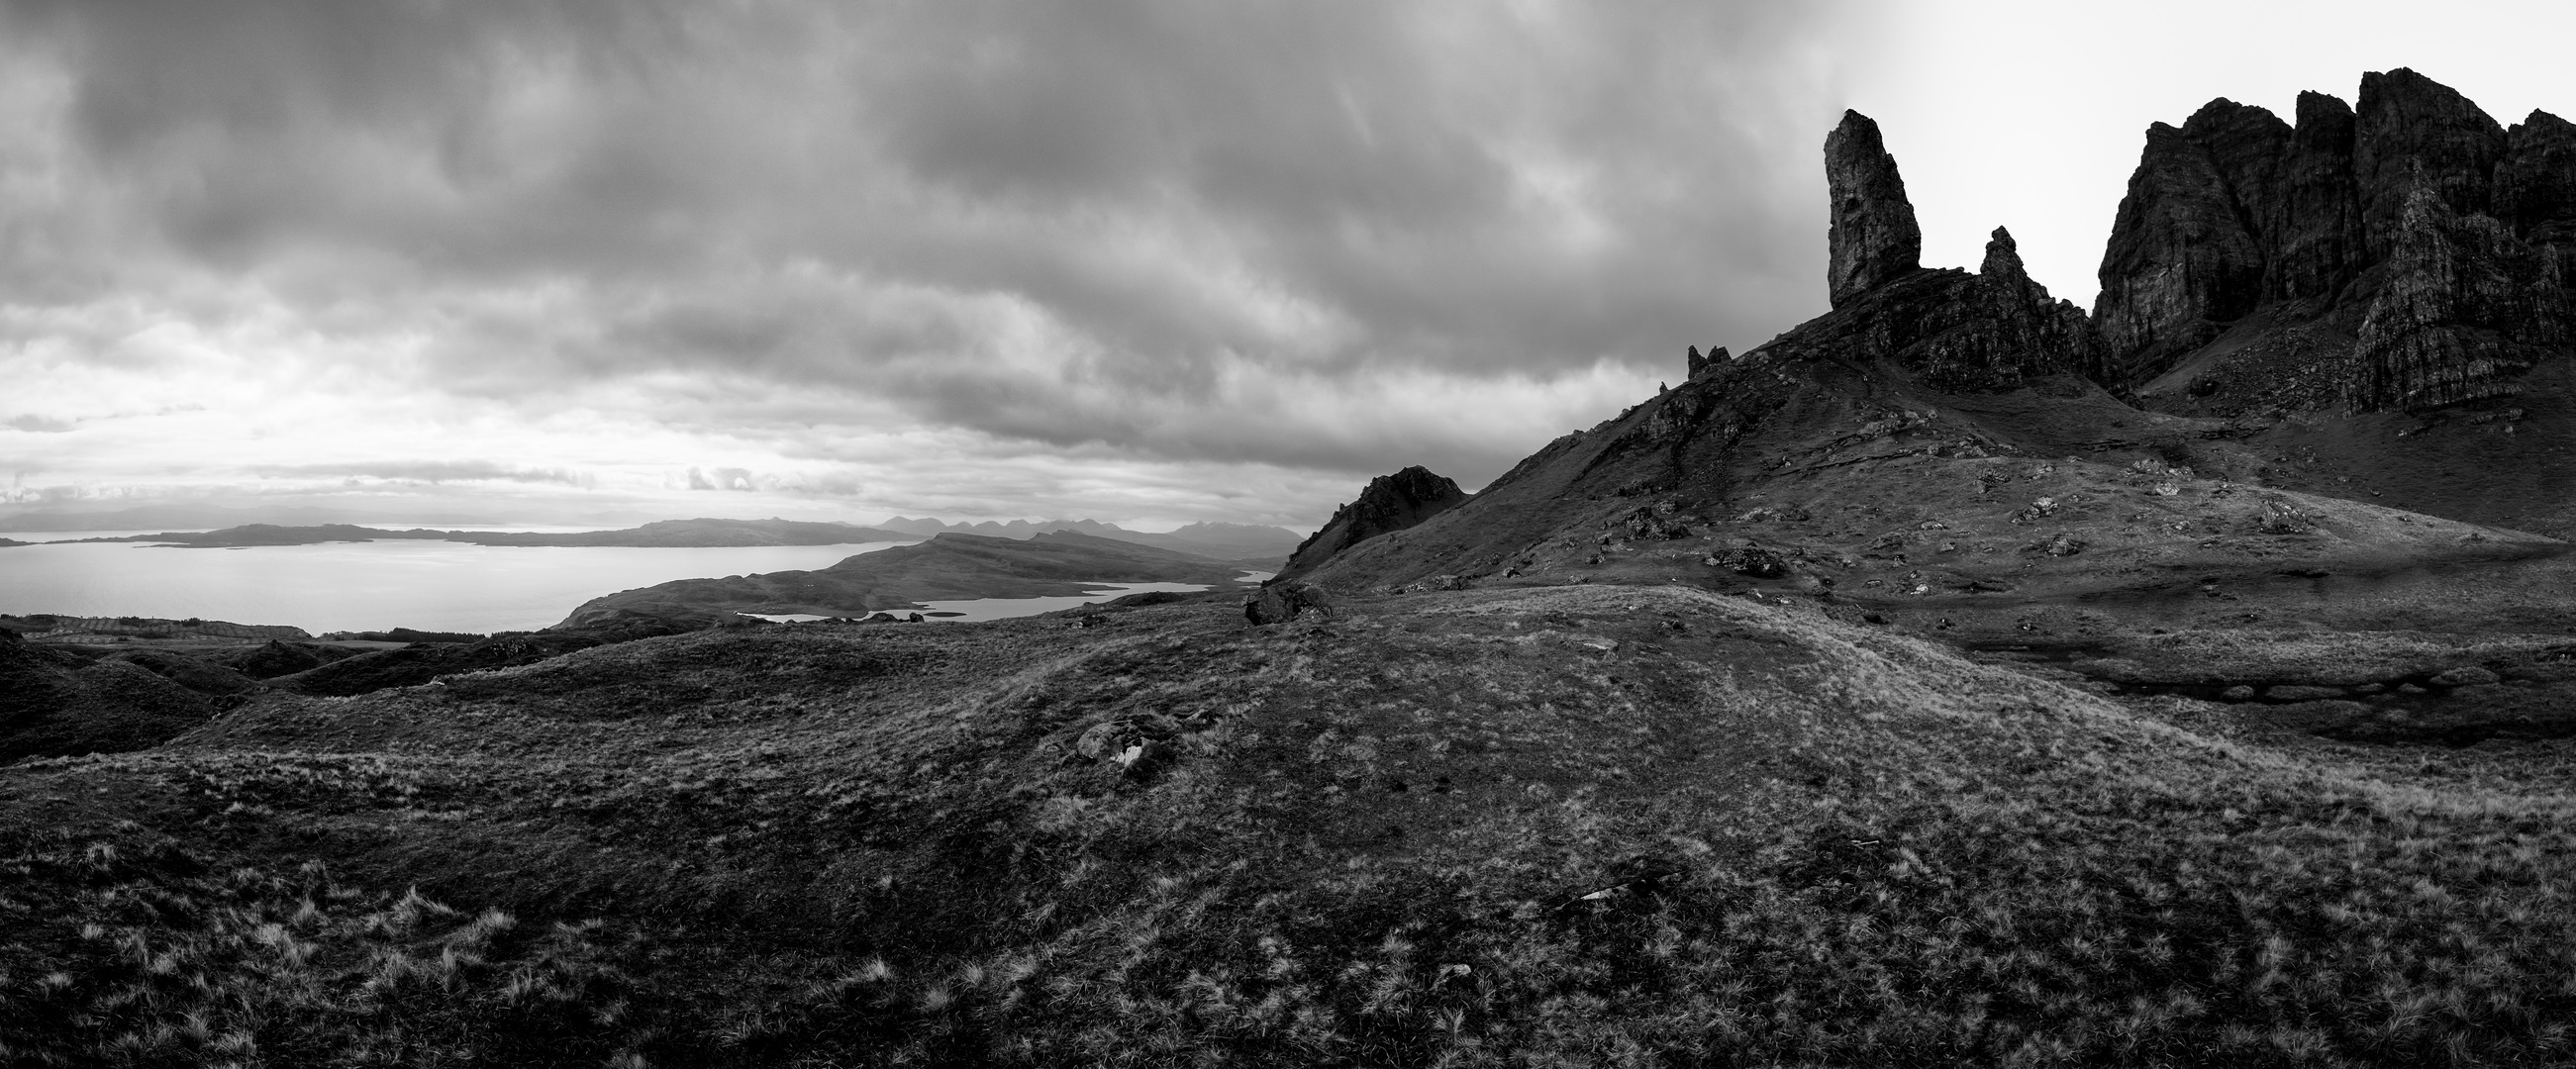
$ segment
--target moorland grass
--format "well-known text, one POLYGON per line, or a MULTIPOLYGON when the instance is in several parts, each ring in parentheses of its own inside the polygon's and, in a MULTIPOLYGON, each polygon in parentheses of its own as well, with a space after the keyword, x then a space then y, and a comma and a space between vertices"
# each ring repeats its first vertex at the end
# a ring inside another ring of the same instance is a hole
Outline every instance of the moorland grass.
POLYGON ((2576 1011, 2576 814, 2556 766, 2477 751, 2446 754, 2447 775, 2393 754, 2227 729, 2222 709, 2168 698, 2129 705, 1805 611, 1678 590, 1563 589, 1426 595, 1355 605, 1340 619, 1255 630, 1195 605, 1141 610, 1081 631, 1048 620, 943 628, 805 626, 653 639, 408 691, 347 699, 269 698, 156 752, 21 764, 0 778, 0 832, 15 890, 0 891, 0 1043, 29 1064, 430 1064, 2273 1065, 2564 1064, 2576 1011))

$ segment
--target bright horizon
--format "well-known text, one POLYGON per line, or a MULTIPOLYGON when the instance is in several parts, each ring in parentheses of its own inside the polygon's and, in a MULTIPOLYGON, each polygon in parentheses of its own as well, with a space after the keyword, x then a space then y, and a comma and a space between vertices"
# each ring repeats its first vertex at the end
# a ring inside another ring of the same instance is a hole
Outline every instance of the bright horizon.
POLYGON ((1153 531, 1204 520, 1312 529, 1372 476, 1420 463, 1475 489, 1554 437, 1608 418, 1680 376, 1686 345, 1749 348, 1824 310, 1823 136, 1847 106, 1878 119, 1924 225, 1926 264, 1974 266, 1992 227, 2009 226, 2035 279, 2089 308, 2095 263, 2149 122, 2176 123, 2218 95, 2287 113, 2302 88, 2352 99, 2362 72, 2412 66, 2512 124, 2533 108, 2576 113, 2576 82, 2555 52, 2576 35, 2576 7, 2544 4, 2323 4, 2043 5, 2035 2, 1208 7, 1144 2, 1087 8, 762 2, 710 15, 691 5, 367 7, 287 1, 249 5, 0 3, 0 501, 0 514, 197 502, 600 527, 680 517, 1092 519, 1153 531))

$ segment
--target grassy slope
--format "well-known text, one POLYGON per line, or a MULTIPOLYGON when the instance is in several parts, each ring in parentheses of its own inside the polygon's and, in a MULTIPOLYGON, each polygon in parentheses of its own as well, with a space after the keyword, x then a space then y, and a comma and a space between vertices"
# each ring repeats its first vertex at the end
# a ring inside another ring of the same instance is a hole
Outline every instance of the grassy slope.
MULTIPOLYGON (((13 634, 0 634, 0 763, 32 755, 123 751, 147 748, 203 723, 225 704, 217 698, 189 689, 130 656, 92 661, 26 643, 13 634)), ((222 672, 176 658, 184 666, 209 675, 222 672)))
POLYGON ((1224 605, 1159 606, 1079 630, 1046 619, 934 628, 804 626, 696 632, 348 700, 271 695, 155 752, 22 765, 1 774, 0 1038, 16 1056, 296 1064, 486 1059, 575 1065, 634 1055, 659 1064, 1083 1063, 1418 1064, 2261 1064, 2563 1061, 2576 1000, 2576 914, 2563 907, 2576 856, 2563 741, 2425 754, 2299 741, 2175 697, 2128 705, 1797 607, 1676 589, 1590 587, 1419 595, 1349 604, 1342 619, 1249 630, 1224 605))
POLYGON ((571 625, 610 611, 663 612, 672 610, 836 614, 919 608, 927 600, 1077 596, 1107 583, 1171 582, 1213 584, 1232 582, 1246 567, 1145 545, 1066 532, 1052 532, 1023 540, 946 532, 922 543, 855 555, 825 569, 679 581, 598 597, 577 608, 566 622, 571 625))

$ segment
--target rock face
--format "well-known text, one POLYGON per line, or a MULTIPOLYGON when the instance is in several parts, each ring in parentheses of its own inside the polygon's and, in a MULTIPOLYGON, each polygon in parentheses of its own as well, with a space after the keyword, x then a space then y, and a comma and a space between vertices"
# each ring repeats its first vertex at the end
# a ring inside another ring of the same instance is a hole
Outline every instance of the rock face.
POLYGON ((2367 254, 2376 261, 2390 255, 2414 193, 2429 190, 2444 207, 2457 214, 2483 214, 2490 208, 2493 171, 2505 152, 2506 131, 2462 95, 2410 70, 2365 73, 2358 102, 2354 168, 2361 195, 2361 211, 2367 254))
POLYGON ((2098 362, 2098 346, 2082 308, 2054 298, 2027 274, 2010 233, 1997 227, 1979 271, 1973 275, 1954 269, 1916 271, 1852 299, 1843 307, 1747 356, 1771 360, 1835 358, 1893 362, 1924 382, 1942 390, 1969 392, 2013 389, 2033 376, 2061 372, 2084 374, 2098 362))
POLYGON ((2363 246, 2357 185, 2353 170, 2355 118, 2351 108, 2339 98, 2310 91, 2299 94, 2293 134, 2276 174, 2280 210, 2266 220, 2264 297, 2273 300, 2331 298, 2350 281, 2363 246))
POLYGON ((2103 259, 2094 318, 2101 340, 2100 379, 2114 388, 2138 388, 2189 363, 2208 384, 2245 378, 2210 363, 2299 365, 2313 382, 2299 391, 2264 391, 2259 401, 2360 409, 2419 408, 2514 394, 2524 372, 2571 347, 2568 262, 2576 249, 2576 127, 2542 111, 2507 131, 2456 92, 2408 69, 2364 75, 2357 109, 2322 93, 2301 94, 2294 128, 2260 108, 2214 100, 2179 127, 2152 126, 2103 259))
POLYGON ((2265 256, 2254 225, 2280 207, 2257 198, 2279 187, 2279 153, 2293 132, 2268 112, 2221 99, 2210 103, 2178 129, 2161 123, 2149 128, 2145 151, 2120 207, 2100 271, 2102 291, 2094 309, 2106 349, 2105 377, 2115 381, 2144 381, 2215 338, 2226 323, 2253 311, 2263 291, 2265 256))
POLYGON ((2576 124, 2537 109, 2508 131, 2506 154, 2495 169, 2492 198, 2493 214, 2510 227, 2517 238, 2536 247, 2555 248, 2563 264, 2576 260, 2576 124))
POLYGON ((1838 309, 1860 294, 1920 269, 1921 233, 1894 159, 1885 151, 1877 123, 1855 111, 1847 111, 1824 145, 1832 210, 1829 237, 1829 292, 1832 305, 1838 309))
POLYGON ((2517 378, 2543 360, 2571 349, 2571 302, 2562 257, 2548 247, 2536 248, 2515 239, 2508 225, 2489 215, 2455 213, 2438 187, 2425 187, 2415 193, 2391 236, 2383 284, 2360 329, 2357 350, 2360 375, 2353 399, 2363 408, 2416 408, 2511 394, 2517 378))
POLYGON ((1712 348, 1704 357, 1695 345, 1688 349, 1686 372, 1686 379, 1696 379, 1713 367, 1722 365, 1731 358, 1728 348, 1721 346, 1712 348))
POLYGON ((1278 575, 1282 578, 1305 574, 1345 548, 1379 535, 1412 527, 1458 504, 1467 497, 1454 481, 1417 465, 1372 480, 1357 499, 1340 507, 1328 522, 1301 544, 1278 575))

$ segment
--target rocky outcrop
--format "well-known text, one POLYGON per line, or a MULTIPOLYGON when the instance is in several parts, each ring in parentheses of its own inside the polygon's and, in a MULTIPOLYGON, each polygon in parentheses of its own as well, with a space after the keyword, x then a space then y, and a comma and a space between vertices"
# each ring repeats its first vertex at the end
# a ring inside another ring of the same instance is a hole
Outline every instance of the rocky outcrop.
POLYGON ((1412 527, 1458 504, 1467 497, 1454 481, 1417 465, 1372 480, 1355 501, 1342 505, 1324 526, 1302 542, 1278 575, 1283 579, 1311 571, 1345 548, 1379 535, 1412 527))
POLYGON ((2011 389, 2033 375, 2088 371, 2098 361, 2093 330, 2084 311, 2073 303, 2053 299, 2044 287, 2029 277, 2012 236, 1999 226, 1992 233, 1979 272, 1963 286, 1955 323, 1896 354, 1898 359, 1925 380, 1949 390, 2011 389))
POLYGON ((2310 91, 2297 97, 2296 124, 2276 176, 2279 210, 2266 218, 2263 296, 2270 300, 2330 299, 2353 279, 2363 248, 2358 189, 2353 170, 2355 117, 2350 106, 2337 97, 2310 91))
POLYGON ((2279 188, 2279 156, 2291 139, 2291 130, 2265 110, 2220 99, 2202 108, 2181 129, 2159 123, 2148 130, 2146 147, 2121 204, 2099 273, 2102 289, 2094 310, 2108 360, 2102 371, 2111 381, 2134 382, 2152 378, 2216 337, 2225 325, 2253 310, 2263 294, 2265 256, 2256 228, 2263 218, 2285 214, 2275 205, 2240 197, 2239 182, 2249 194, 2271 194, 2279 188))
POLYGON ((2410 199, 2419 190, 2429 190, 2452 214, 2483 214, 2490 208, 2493 171, 2505 152, 2506 131, 2458 92, 2404 68, 2364 74, 2356 111, 2355 174, 2359 190, 2367 255, 2373 260, 2384 260, 2394 248, 2410 199))
MULTIPOLYGON (((2359 409, 2433 406, 2515 393, 2520 376, 2550 355, 2570 353, 2568 267, 2576 252, 2576 128, 2542 111, 2507 131, 2456 92, 2408 69, 2365 75, 2357 108, 2318 92, 2300 95, 2295 128, 2264 110, 2221 99, 2202 108, 2181 127, 2154 125, 2105 250, 2093 319, 2102 345, 2098 374, 2106 386, 2135 389, 2195 359, 2194 383, 2257 378, 2292 353, 2300 366, 2344 365, 2335 389, 2295 391, 2295 407, 2340 404, 2359 409), (2234 340, 2214 352, 2210 345, 2232 331, 2234 340)), ((2253 390, 2266 404, 2284 400, 2281 390, 2253 390)))
POLYGON ((2562 263, 2576 262, 2576 125, 2548 112, 2536 110, 2508 131, 2506 152, 2495 171, 2491 198, 2495 217, 2507 224, 2517 238, 2532 245, 2556 249, 2562 263))
POLYGON ((1713 367, 1720 366, 1732 358, 1728 349, 1722 346, 1713 347, 1705 357, 1695 345, 1688 349, 1686 369, 1686 379, 1696 379, 1713 367))
POLYGON ((1921 233, 1893 156, 1886 153, 1877 123, 1855 111, 1848 111, 1824 144, 1829 192, 1832 209, 1829 236, 1829 297, 1836 309, 1871 289, 1920 269, 1921 233))
POLYGON ((2548 247, 2537 248, 2516 239, 2509 225, 2489 215, 2454 213, 2440 188, 2428 186, 2415 193, 2392 236, 2381 288, 2361 327, 2357 348, 2360 377, 2353 400, 2363 408, 2418 408, 2510 394, 2515 380, 2539 361, 2571 349, 2571 303, 2560 257, 2548 247))
POLYGON ((1924 270, 1884 285, 1748 355, 1767 360, 1841 359, 1892 362, 1927 384, 1946 391, 1971 392, 2015 389, 2032 376, 2061 372, 2084 374, 2096 364, 2099 352, 2090 323, 2081 307, 2052 298, 2044 287, 2028 276, 2011 235, 2000 226, 1993 233, 1981 269, 1974 275, 1954 269, 1924 270))

